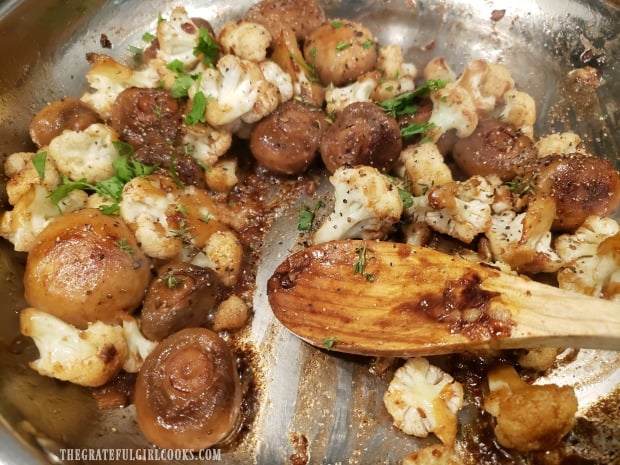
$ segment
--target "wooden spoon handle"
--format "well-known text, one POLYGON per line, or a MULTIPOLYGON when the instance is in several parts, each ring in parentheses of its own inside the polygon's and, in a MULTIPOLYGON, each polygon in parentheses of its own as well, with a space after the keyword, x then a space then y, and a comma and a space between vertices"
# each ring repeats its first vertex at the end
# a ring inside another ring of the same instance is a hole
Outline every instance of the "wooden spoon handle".
POLYGON ((276 270, 268 282, 268 298, 275 316, 291 331, 311 344, 354 354, 396 356, 432 355, 479 349, 501 349, 541 345, 620 349, 620 304, 562 290, 430 249, 397 243, 352 240, 329 242, 310 247, 287 258, 276 270))

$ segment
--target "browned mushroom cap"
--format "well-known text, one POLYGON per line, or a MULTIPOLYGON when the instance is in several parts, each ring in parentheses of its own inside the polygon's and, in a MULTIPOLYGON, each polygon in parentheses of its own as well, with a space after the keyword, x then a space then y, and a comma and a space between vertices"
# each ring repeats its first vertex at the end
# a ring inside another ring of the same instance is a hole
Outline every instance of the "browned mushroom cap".
POLYGON ((124 141, 129 143, 136 148, 158 141, 169 143, 175 143, 180 128, 182 112, 182 108, 178 101, 172 97, 167 90, 151 88, 134 88, 124 89, 118 96, 112 108, 110 123, 124 141))
POLYGON ((146 337, 152 340, 160 340, 181 329, 201 326, 206 323, 210 312, 215 306, 218 300, 219 282, 217 275, 213 270, 183 262, 165 264, 158 269, 156 279, 149 285, 143 304, 141 315, 141 330, 146 337))
POLYGON ((254 128, 250 137, 250 148, 253 155, 262 166, 274 172, 284 174, 300 174, 306 171, 318 152, 320 139, 324 129, 327 125, 324 112, 318 108, 305 105, 295 100, 291 100, 278 107, 273 113, 259 122, 254 128))
POLYGON ((378 105, 368 102, 358 102, 349 105, 337 114, 335 121, 324 133, 320 143, 320 150, 323 161, 328 170, 333 173, 336 169, 342 166, 368 165, 376 168, 382 172, 386 172, 393 168, 398 160, 403 145, 398 122, 393 118, 385 113, 378 105))
POLYGON ((40 147, 47 145, 55 137, 67 129, 77 131, 85 129, 92 124, 100 122, 101 120, 96 112, 89 105, 77 98, 67 98, 49 103, 35 115, 30 125, 30 134, 31 138, 36 145, 40 147))
POLYGON ((200 450, 214 445, 228 437, 238 425, 242 395, 235 359, 229 347, 215 332, 204 328, 189 328, 177 332, 160 342, 144 362, 137 379, 135 391, 136 420, 141 431, 150 442, 161 448, 200 450))
POLYGON ((504 181, 509 181, 517 175, 522 173, 523 169, 536 159, 536 154, 532 140, 508 124, 498 120, 491 119, 480 121, 474 132, 470 136, 457 140, 452 150, 452 155, 456 164, 466 176, 480 175, 484 176, 496 174, 504 181))
POLYGON ((320 5, 313 0, 264 0, 249 8, 244 19, 262 24, 270 33, 274 39, 280 35, 283 26, 290 27, 293 31, 297 39, 301 41, 307 37, 309 33, 321 25, 325 20, 325 15, 320 5))
POLYGON ((550 155, 539 160, 530 175, 534 182, 536 194, 548 194, 556 200, 556 218, 552 226, 553 230, 566 231, 573 230, 582 224, 588 216, 593 215, 605 216, 613 213, 620 203, 620 175, 609 160, 577 153, 567 155, 550 155))
POLYGON ((158 165, 158 173, 165 175, 171 176, 173 171, 180 181, 187 185, 193 185, 199 188, 206 188, 206 183, 204 175, 204 170, 193 157, 178 150, 172 145, 160 139, 155 135, 151 143, 144 145, 136 150, 134 155, 134 159, 146 165, 153 166, 158 165))
POLYGON ((304 57, 307 63, 314 67, 319 78, 324 85, 342 86, 353 82, 361 75, 374 69, 377 62, 377 41, 369 29, 357 22, 342 19, 330 21, 313 30, 304 42, 303 49, 304 57))

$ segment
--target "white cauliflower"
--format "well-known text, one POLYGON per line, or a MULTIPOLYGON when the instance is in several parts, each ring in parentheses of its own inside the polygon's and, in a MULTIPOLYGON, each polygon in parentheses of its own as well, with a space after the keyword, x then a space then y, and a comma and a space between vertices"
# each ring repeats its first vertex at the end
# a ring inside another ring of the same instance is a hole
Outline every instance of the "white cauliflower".
POLYGON ((210 169, 205 171, 205 180, 209 189, 210 189, 216 192, 229 192, 239 181, 237 174, 238 159, 235 157, 223 157, 216 162, 210 169))
POLYGON ((22 334, 33 339, 39 351, 39 358, 31 362, 30 367, 42 375, 52 377, 84 386, 95 387, 103 385, 119 373, 127 358, 128 350, 122 327, 109 325, 99 322, 91 323, 86 330, 81 330, 48 313, 32 308, 26 308, 20 312, 20 330, 22 334))
POLYGON ((14 245, 15 250, 27 252, 35 245, 38 234, 55 219, 64 213, 74 211, 85 207, 88 195, 82 190, 73 190, 56 205, 49 197, 49 193, 42 185, 33 185, 30 190, 21 196, 12 210, 4 212, 0 221, 0 234, 14 245))
POLYGON ((171 12, 169 19, 160 21, 157 26, 156 36, 159 43, 159 48, 157 52, 157 57, 164 65, 173 61, 177 60, 182 63, 185 71, 193 70, 198 64, 200 59, 199 54, 194 53, 195 49, 199 43, 200 35, 199 27, 195 25, 185 9, 180 6, 176 6, 171 12))
POLYGON ((280 95, 280 101, 285 102, 293 98, 294 94, 294 88, 291 75, 283 70, 278 64, 270 60, 265 60, 259 63, 259 66, 266 80, 272 83, 278 88, 280 95))
POLYGON ((248 60, 241 59, 233 55, 228 54, 222 56, 218 61, 216 68, 202 74, 202 78, 198 80, 189 90, 189 95, 193 100, 200 90, 207 99, 206 112, 205 116, 207 123, 215 127, 228 126, 240 122, 251 124, 258 121, 272 112, 281 102, 279 88, 265 78, 258 64, 248 60))
POLYGON ((426 134, 435 142, 445 133, 454 128, 458 137, 463 138, 472 134, 478 123, 478 116, 474 100, 468 91, 455 83, 449 83, 444 87, 439 89, 431 94, 430 97, 433 103, 433 108, 428 122, 435 126, 426 134))
POLYGON ((555 239, 554 246, 556 251, 564 263, 557 275, 558 283, 560 288, 571 290, 584 294, 620 302, 620 227, 614 219, 595 216, 590 216, 584 222, 573 234, 563 234, 555 239))
POLYGON ((86 77, 90 85, 96 91, 92 92, 87 92, 82 95, 81 100, 93 107, 101 117, 105 120, 109 119, 111 115, 111 109, 119 94, 124 90, 131 87, 138 87, 153 88, 157 86, 160 81, 160 76, 154 68, 148 67, 141 70, 134 70, 116 61, 112 58, 106 55, 98 54, 89 55, 94 63, 90 70, 87 72, 86 77))
POLYGON ((182 125, 183 141, 184 145, 192 148, 187 152, 195 159, 205 166, 210 167, 214 165, 220 157, 226 153, 232 145, 233 137, 231 131, 221 128, 215 128, 207 124, 198 123, 193 125, 182 125))
POLYGON ((228 286, 232 286, 240 280, 243 257, 243 250, 241 242, 233 231, 217 231, 211 235, 198 253, 189 260, 192 264, 207 268, 214 269, 223 285, 228 286))
POLYGON ((30 152, 19 152, 9 155, 6 160, 4 166, 4 174, 9 178, 6 183, 6 189, 8 200, 11 205, 15 205, 21 196, 30 190, 33 185, 41 185, 50 192, 62 181, 53 161, 47 157, 47 152, 43 151, 37 154, 30 152), (39 171, 35 165, 36 159, 39 167, 39 171))
POLYGON ((358 102, 368 102, 372 101, 371 96, 375 90, 379 82, 373 73, 367 73, 354 82, 346 86, 341 87, 337 87, 330 85, 325 89, 326 110, 328 114, 340 111, 350 104, 358 102))
POLYGON ((550 230, 555 214, 555 202, 552 198, 534 196, 528 204, 526 211, 518 213, 513 210, 505 210, 500 214, 492 216, 491 226, 486 233, 489 243, 490 249, 495 260, 508 264, 511 268, 520 272, 536 273, 541 272, 556 272, 562 264, 562 260, 551 247, 552 235, 550 230))
POLYGON ((407 146, 400 154, 400 160, 404 165, 407 177, 411 183, 412 193, 416 196, 421 196, 431 187, 447 183, 453 181, 452 173, 449 167, 445 162, 442 154, 441 154, 435 143, 430 142, 407 146))
POLYGON ((400 45, 392 44, 379 48, 376 67, 379 73, 378 85, 372 97, 374 101, 380 101, 395 97, 403 93, 415 90, 415 80, 418 74, 416 66, 412 63, 404 62, 402 48, 400 45))
POLYGON ((573 388, 569 386, 558 386, 553 384, 541 385, 530 385, 520 378, 514 367, 507 365, 501 365, 488 372, 489 393, 483 398, 483 408, 495 417, 496 423, 494 427, 495 436, 499 444, 506 448, 522 451, 537 451, 553 449, 559 444, 561 440, 575 425, 578 403, 573 388))
POLYGON ((443 444, 435 444, 419 449, 403 457, 401 465, 463 465, 464 463, 454 449, 443 444))
POLYGON ((329 179, 334 188, 335 203, 333 211, 313 234, 313 242, 317 244, 331 240, 359 238, 368 240, 384 238, 387 233, 394 224, 398 222, 403 211, 403 204, 397 187, 384 175, 374 167, 366 166, 349 167, 338 168, 329 179))
POLYGON ((415 357, 407 360, 405 364, 397 370, 384 395, 384 403, 387 410, 393 418, 394 425, 405 433, 419 437, 426 437, 433 432, 446 446, 453 446, 456 437, 458 426, 457 414, 464 404, 462 385, 454 380, 450 375, 433 365, 424 357, 415 357))
POLYGON ((473 176, 465 181, 453 181, 430 188, 427 194, 430 210, 426 212, 424 220, 432 229, 458 239, 469 244, 478 234, 485 233, 491 226, 491 206, 494 196, 494 188, 483 176, 473 176))
POLYGON ((472 96, 479 116, 483 116, 495 108, 496 103, 503 103, 505 93, 514 88, 515 84, 508 69, 504 65, 489 63, 482 60, 475 60, 468 63, 456 84, 468 91, 472 96))
POLYGON ((110 177, 114 176, 115 172, 113 161, 120 156, 113 142, 119 141, 118 134, 112 128, 104 124, 96 123, 81 131, 66 130, 51 140, 47 150, 48 156, 53 161, 59 172, 74 180, 84 179, 89 183, 93 184, 110 177))
POLYGON ((444 57, 435 57, 428 62, 425 67, 423 71, 424 80, 426 81, 434 79, 438 79, 443 81, 447 83, 455 82, 457 78, 456 73, 452 69, 444 57))
POLYGON ((134 317, 126 316, 122 324, 122 332, 127 344, 127 357, 123 365, 123 371, 130 373, 138 373, 144 362, 144 361, 157 345, 157 342, 148 340, 141 332, 138 322, 134 317))
POLYGON ((511 89, 504 94, 505 105, 500 115, 500 119, 520 130, 525 135, 532 139, 534 138, 534 125, 536 121, 536 105, 534 100, 529 94, 515 89, 511 89))
POLYGON ((543 158, 550 155, 559 154, 565 155, 574 153, 580 151, 581 137, 575 133, 569 132, 564 132, 547 135, 538 139, 535 144, 538 158, 543 158))
POLYGON ((212 329, 215 331, 231 331, 238 330, 244 327, 248 320, 250 315, 250 310, 247 304, 238 296, 233 294, 218 305, 217 309, 213 318, 213 322, 212 329))
POLYGON ((255 22, 244 20, 226 22, 218 34, 217 40, 221 47, 223 52, 227 54, 232 54, 242 59, 258 62, 265 60, 272 41, 272 37, 268 30, 262 25, 255 22))

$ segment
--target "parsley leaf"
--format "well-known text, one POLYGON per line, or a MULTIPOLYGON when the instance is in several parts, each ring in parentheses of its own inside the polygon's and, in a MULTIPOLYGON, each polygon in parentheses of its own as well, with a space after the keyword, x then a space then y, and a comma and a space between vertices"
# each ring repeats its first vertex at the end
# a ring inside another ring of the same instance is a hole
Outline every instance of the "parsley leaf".
POLYGON ((175 98, 188 97, 188 90, 193 84, 195 80, 193 76, 183 74, 176 77, 175 81, 171 88, 171 96, 175 98))
POLYGON ((45 169, 47 156, 47 152, 43 151, 36 154, 32 157, 32 162, 38 175, 41 180, 43 180, 45 173, 45 169))
POLYGON ((152 41, 155 37, 152 33, 146 32, 142 35, 142 41, 148 43, 152 41))
POLYGON ((435 127, 435 124, 429 121, 422 123, 412 123, 405 127, 401 129, 401 137, 406 138, 411 137, 415 135, 425 133, 435 127))
POLYGON ((324 349, 331 350, 337 342, 337 339, 334 337, 330 337, 326 338, 322 341, 324 349))
POLYGON ((400 188, 398 188, 398 192, 400 197, 403 204, 403 208, 406 209, 412 206, 414 201, 413 196, 410 192, 404 189, 400 188))
POLYGON ((61 200, 74 190, 95 190, 95 187, 87 182, 85 178, 83 178, 77 181, 73 181, 63 174, 61 174, 61 183, 50 193, 49 198, 54 204, 58 205, 61 200))
POLYGON ((439 79, 431 79, 423 83, 423 84, 413 91, 404 93, 394 98, 384 100, 378 104, 389 114, 394 117, 401 115, 407 115, 414 114, 417 109, 413 102, 416 98, 429 95, 431 93, 446 86, 446 82, 439 79))
POLYGON ((167 64, 166 67, 167 69, 180 74, 184 72, 184 66, 182 62, 178 59, 175 59, 167 64))
POLYGON ((219 53, 219 46, 206 27, 199 27, 199 36, 198 43, 194 49, 193 52, 195 56, 203 55, 202 58, 203 64, 209 67, 213 67, 217 60, 219 53))
POLYGON ((202 91, 198 91, 195 95, 193 101, 192 107, 188 114, 186 115, 185 120, 186 125, 194 125, 200 122, 205 123, 206 121, 205 115, 207 100, 205 96, 202 91))
POLYGON ((311 231, 313 227, 313 222, 317 211, 324 206, 323 202, 319 200, 315 205, 313 209, 311 209, 307 206, 303 205, 299 213, 297 228, 300 231, 311 231))

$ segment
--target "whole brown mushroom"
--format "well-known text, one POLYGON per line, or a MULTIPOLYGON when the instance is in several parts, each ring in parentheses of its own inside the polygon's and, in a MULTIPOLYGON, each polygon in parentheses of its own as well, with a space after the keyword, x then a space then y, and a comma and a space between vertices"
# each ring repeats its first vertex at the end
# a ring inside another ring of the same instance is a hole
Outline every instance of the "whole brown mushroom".
POLYGON ((326 22, 311 32, 304 42, 303 52, 306 62, 313 66, 321 82, 325 85, 343 86, 354 81, 363 74, 375 69, 377 62, 377 40, 369 29, 358 22, 343 19, 326 22))
POLYGON ((222 441, 235 431, 239 424, 242 392, 234 356, 229 347, 215 332, 204 328, 188 328, 173 334, 158 344, 145 361, 138 375, 135 391, 136 420, 140 429, 150 442, 161 448, 198 450, 207 448, 222 441))
POLYGON ((609 160, 579 153, 574 153, 569 155, 553 155, 541 158, 537 162, 534 169, 527 175, 532 180, 536 194, 550 195, 556 201, 556 217, 551 229, 558 231, 571 231, 580 226, 589 215, 605 216, 613 213, 620 203, 620 174, 609 160))
POLYGON ((175 262, 161 266, 158 270, 156 279, 152 281, 146 293, 141 312, 141 330, 146 337, 152 340, 161 340, 179 330, 190 327, 197 327, 206 324, 210 313, 218 302, 218 294, 220 287, 218 276, 213 270, 183 262, 175 262))
POLYGON ((31 122, 29 130, 31 139, 39 147, 47 146, 53 138, 59 135, 65 130, 80 131, 95 123, 101 122, 100 118, 93 108, 86 103, 77 98, 66 98, 52 102, 47 105, 36 114, 31 122))
POLYGON ((523 173, 524 169, 536 159, 536 152, 532 140, 508 124, 499 120, 490 119, 481 121, 470 136, 457 140, 452 149, 452 155, 456 164, 466 176, 480 175, 484 176, 496 175, 504 181, 508 181, 523 173))
POLYGON ((333 173, 338 167, 347 166, 366 165, 371 166, 383 172, 387 172, 394 167, 398 160, 403 144, 398 121, 384 112, 378 105, 368 102, 358 102, 346 106, 336 117, 332 125, 325 130, 320 142, 320 151, 323 162, 329 171, 333 173))
POLYGON ((324 129, 327 125, 324 112, 318 108, 305 105, 295 100, 291 100, 281 105, 271 114, 259 122, 254 128, 250 137, 250 150, 257 161, 268 170, 282 174, 301 174, 305 172, 317 155, 320 141, 324 129))
POLYGON ((124 313, 133 311, 140 305, 151 276, 149 259, 141 250, 134 235, 121 218, 102 214, 99 209, 85 209, 59 216, 38 235, 38 243, 29 251, 24 276, 25 298, 31 306, 51 314, 81 329, 85 329, 90 322, 100 321, 111 324, 121 322, 124 313))
POLYGON ((262 24, 270 33, 274 39, 280 36, 283 27, 290 27, 294 33, 297 40, 304 40, 309 33, 321 25, 325 20, 325 13, 319 4, 313 0, 262 0, 249 8, 245 15, 244 19, 262 24))

